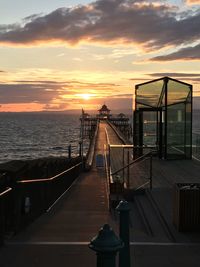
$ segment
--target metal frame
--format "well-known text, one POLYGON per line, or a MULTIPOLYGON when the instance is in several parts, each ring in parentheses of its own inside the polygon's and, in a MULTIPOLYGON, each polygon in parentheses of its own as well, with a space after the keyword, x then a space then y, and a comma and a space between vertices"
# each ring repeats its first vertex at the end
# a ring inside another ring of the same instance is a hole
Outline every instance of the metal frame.
MULTIPOLYGON (((189 153, 186 147, 187 143, 186 132, 187 123, 186 118, 186 107, 188 96, 185 101, 174 103, 168 105, 168 83, 170 80, 187 86, 189 90, 188 97, 191 93, 191 97, 190 124, 191 122, 190 131, 190 146, 192 146, 192 111, 193 103, 192 85, 178 80, 173 78, 167 77, 161 77, 163 78, 156 79, 139 84, 135 85, 135 104, 134 121, 133 126, 134 124, 133 142, 135 146, 143 146, 141 139, 143 139, 143 112, 148 111, 157 111, 157 135, 160 134, 157 137, 159 141, 159 154, 160 158, 169 159, 171 158, 168 149, 168 130, 169 132, 168 125, 168 110, 170 106, 180 104, 185 104, 184 123, 185 132, 184 139, 184 145, 183 158, 192 158, 192 147, 190 148, 189 153), (141 103, 140 101, 137 102, 138 89, 141 86, 157 82, 158 81, 163 81, 163 87, 161 91, 158 103, 157 108, 152 106, 148 103, 148 104, 141 103), (139 131, 138 135, 140 136, 138 141, 136 136, 137 132, 135 131, 139 131), (142 108, 138 107, 138 103, 144 106, 142 108), (162 112, 164 112, 164 122, 162 121, 163 115, 162 117, 162 112), (161 105, 163 97, 164 97, 164 105, 161 105), (159 115, 159 111, 161 112, 159 115), (164 130, 163 128, 164 125, 164 130)), ((138 156, 142 156, 140 152, 138 156)))

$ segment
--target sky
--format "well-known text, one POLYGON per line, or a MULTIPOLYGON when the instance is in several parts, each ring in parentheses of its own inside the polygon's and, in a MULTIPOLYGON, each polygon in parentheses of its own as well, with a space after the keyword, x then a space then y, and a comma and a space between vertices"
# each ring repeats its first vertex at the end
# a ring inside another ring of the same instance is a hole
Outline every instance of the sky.
POLYGON ((195 100, 200 99, 200 0, 159 1, 113 0, 99 0, 95 1, 83 0, 28 0, 0 0, 0 112, 11 111, 17 112, 24 111, 59 111, 80 109, 91 110, 97 110, 104 102, 111 110, 118 109, 131 109, 135 84, 165 76, 176 78, 193 85, 195 100))

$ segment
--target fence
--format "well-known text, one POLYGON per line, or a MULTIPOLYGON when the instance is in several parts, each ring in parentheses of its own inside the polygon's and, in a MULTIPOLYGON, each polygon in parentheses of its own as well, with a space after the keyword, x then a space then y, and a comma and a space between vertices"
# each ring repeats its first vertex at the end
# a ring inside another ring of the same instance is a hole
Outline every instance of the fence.
POLYGON ((17 181, 13 188, 8 188, 1 193, 0 194, 0 230, 1 228, 0 239, 1 243, 3 243, 3 239, 6 233, 11 232, 15 233, 30 223, 40 215, 51 207, 55 202, 70 186, 80 173, 82 171, 83 163, 81 162, 59 174, 53 177, 44 179, 40 179, 28 180, 17 181))
POLYGON ((126 193, 131 190, 135 191, 149 187, 152 188, 152 157, 154 152, 148 148, 146 152, 144 147, 142 148, 143 152, 142 156, 135 159, 135 155, 134 150, 139 148, 132 145, 111 145, 110 143, 108 134, 106 128, 105 131, 107 141, 107 145, 105 145, 105 154, 106 164, 107 182, 108 180, 107 186, 109 194, 109 208, 116 205, 124 193, 126 193))

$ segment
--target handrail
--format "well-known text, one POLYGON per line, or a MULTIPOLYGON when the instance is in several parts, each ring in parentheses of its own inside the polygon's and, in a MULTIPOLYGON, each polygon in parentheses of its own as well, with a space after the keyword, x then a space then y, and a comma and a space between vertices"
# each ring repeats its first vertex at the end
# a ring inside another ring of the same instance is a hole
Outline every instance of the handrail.
POLYGON ((49 178, 39 179, 25 180, 17 181, 18 184, 30 183, 45 182, 51 181, 56 179, 60 177, 62 175, 68 172, 81 165, 82 165, 82 162, 79 163, 68 169, 64 171, 63 172, 58 174, 54 176, 49 178))
POLYGON ((110 211, 110 203, 109 199, 110 185, 110 180, 109 171, 108 162, 106 150, 104 145, 104 153, 105 161, 106 175, 107 177, 106 182, 107 180, 106 185, 107 185, 106 187, 106 191, 108 203, 108 208, 110 211))
POLYGON ((90 169, 91 168, 94 156, 96 142, 99 128, 99 123, 97 120, 97 123, 94 135, 90 143, 88 151, 86 157, 86 165, 85 163, 86 168, 90 169))
POLYGON ((108 134, 107 128, 105 128, 106 137, 107 141, 107 144, 110 145, 110 142, 108 134))
POLYGON ((9 192, 13 190, 11 189, 13 188, 9 187, 7 189, 0 193, 0 197, 2 197, 8 193, 9 192))
POLYGON ((136 163, 141 161, 145 158, 149 156, 151 157, 153 152, 155 151, 151 151, 143 155, 135 160, 119 169, 110 175, 114 175, 123 170, 136 163))
POLYGON ((114 125, 110 122, 107 120, 108 125, 111 127, 116 134, 123 144, 126 144, 126 140, 125 139, 119 132, 115 126, 116 125, 114 125))

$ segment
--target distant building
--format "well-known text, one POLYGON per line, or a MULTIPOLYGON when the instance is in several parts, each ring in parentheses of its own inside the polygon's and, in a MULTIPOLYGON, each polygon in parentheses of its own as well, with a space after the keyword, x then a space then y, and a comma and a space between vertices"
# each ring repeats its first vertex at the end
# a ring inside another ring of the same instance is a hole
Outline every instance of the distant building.
POLYGON ((98 118, 103 119, 107 119, 111 117, 110 111, 112 110, 108 109, 108 108, 105 104, 101 107, 102 108, 98 110, 99 112, 99 114, 97 116, 98 118))
POLYGON ((127 116, 123 113, 121 113, 116 116, 119 118, 125 118, 127 116))

